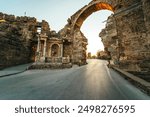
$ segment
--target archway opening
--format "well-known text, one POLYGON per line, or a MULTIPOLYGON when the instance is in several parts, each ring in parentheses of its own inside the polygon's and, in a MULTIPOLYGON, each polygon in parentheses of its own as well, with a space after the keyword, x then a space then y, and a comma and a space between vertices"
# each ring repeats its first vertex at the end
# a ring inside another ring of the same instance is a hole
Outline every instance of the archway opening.
POLYGON ((54 57, 59 57, 59 46, 57 44, 53 44, 51 48, 52 52, 51 50, 51 56, 54 57))
POLYGON ((97 2, 92 4, 87 7, 83 8, 83 9, 78 16, 75 21, 75 25, 73 26, 73 30, 78 30, 82 31, 87 38, 89 42, 90 43, 88 47, 88 51, 90 51, 93 53, 91 54, 96 54, 98 50, 104 50, 104 47, 99 36, 98 36, 102 29, 105 28, 106 21, 107 19, 114 11, 113 7, 109 4, 107 3, 101 2, 97 2), (82 24, 84 23, 85 25, 82 24), (94 16, 93 14, 94 12, 94 16), (91 20, 93 21, 90 21, 91 20), (97 42, 94 42, 95 41, 97 42))
POLYGON ((85 36, 88 40, 87 51, 87 53, 91 53, 91 56, 96 56, 98 51, 104 51, 104 46, 102 42, 100 36, 99 38, 99 34, 102 30, 103 29, 106 27, 106 21, 108 17, 112 14, 113 14, 113 12, 109 10, 102 10, 98 11, 91 15, 84 21, 82 27, 81 25, 81 30, 85 36))

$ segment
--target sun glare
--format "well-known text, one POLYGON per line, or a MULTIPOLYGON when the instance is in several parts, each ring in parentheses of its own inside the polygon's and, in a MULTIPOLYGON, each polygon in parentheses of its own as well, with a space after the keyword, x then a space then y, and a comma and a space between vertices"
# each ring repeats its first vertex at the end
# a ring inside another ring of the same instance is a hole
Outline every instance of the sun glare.
POLYGON ((96 55, 97 51, 100 50, 104 50, 104 46, 102 42, 100 37, 99 36, 99 32, 100 34, 101 30, 105 28, 106 21, 107 19, 113 12, 108 10, 101 10, 99 11, 94 13, 86 19, 81 28, 81 30, 87 38, 88 40, 87 52, 91 52, 92 55, 96 55))

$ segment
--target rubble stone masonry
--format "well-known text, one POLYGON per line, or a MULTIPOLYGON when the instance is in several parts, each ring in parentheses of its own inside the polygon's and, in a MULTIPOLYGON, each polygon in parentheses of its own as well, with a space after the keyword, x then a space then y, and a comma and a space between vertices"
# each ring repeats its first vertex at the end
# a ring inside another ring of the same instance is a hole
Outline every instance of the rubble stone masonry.
MULTIPOLYGON (((21 17, 16 17, 13 15, 9 15, 1 13, 0 14, 0 20, 5 20, 4 22, 0 22, 0 68, 3 68, 9 66, 21 64, 28 63, 34 61, 35 52, 37 40, 37 27, 39 23, 40 22, 37 22, 36 18, 32 17, 25 17, 27 16, 21 17)), ((42 30, 43 32, 47 30, 49 31, 49 25, 45 22, 47 21, 42 21, 41 25, 43 26, 42 30)))
POLYGON ((128 71, 135 71, 140 72, 145 71, 149 72, 150 70, 150 28, 149 30, 150 24, 150 5, 149 7, 150 3, 148 0, 142 0, 142 1, 138 3, 138 2, 129 7, 124 10, 117 13, 108 18, 107 22, 106 27, 100 34, 100 36, 105 46, 109 48, 111 52, 112 60, 114 65, 119 65, 117 66, 121 68, 128 71), (117 33, 112 33, 112 32, 116 32, 117 33))

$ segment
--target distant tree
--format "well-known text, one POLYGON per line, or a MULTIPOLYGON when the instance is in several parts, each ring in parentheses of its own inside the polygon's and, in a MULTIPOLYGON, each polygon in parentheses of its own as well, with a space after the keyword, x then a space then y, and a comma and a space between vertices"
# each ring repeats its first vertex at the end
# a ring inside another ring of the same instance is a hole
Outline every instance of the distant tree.
POLYGON ((106 51, 99 50, 98 52, 97 50, 97 58, 100 59, 107 59, 107 55, 106 51))
POLYGON ((93 58, 92 57, 91 52, 88 52, 87 57, 89 59, 93 58))
POLYGON ((95 55, 94 55, 90 58, 95 59, 98 57, 95 55))

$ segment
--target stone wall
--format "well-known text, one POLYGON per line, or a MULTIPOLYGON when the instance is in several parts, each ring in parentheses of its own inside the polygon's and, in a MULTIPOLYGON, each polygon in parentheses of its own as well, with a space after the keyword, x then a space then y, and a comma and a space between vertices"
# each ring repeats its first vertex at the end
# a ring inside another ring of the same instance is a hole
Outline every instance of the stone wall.
POLYGON ((87 39, 81 31, 77 29, 77 30, 74 31, 74 35, 73 46, 73 62, 77 64, 86 64, 86 51, 87 39))
POLYGON ((71 32, 70 28, 71 30, 71 24, 70 19, 68 19, 68 23, 69 24, 65 25, 65 27, 58 32, 58 36, 59 35, 62 40, 63 38, 63 57, 68 57, 68 55, 71 59, 72 61, 72 57, 73 45, 73 40, 70 30, 71 32))
POLYGON ((147 63, 147 61, 149 58, 147 44, 148 40, 146 39, 147 35, 147 30, 145 25, 143 8, 141 3, 136 6, 132 7, 121 13, 115 16, 116 21, 118 36, 118 40, 120 44, 119 47, 119 64, 121 65, 119 65, 122 69, 126 69, 130 71, 147 71, 149 66, 147 63))
MULTIPOLYGON (((28 63, 34 61, 35 52, 36 48, 37 40, 37 27, 38 23, 35 17, 25 17, 27 16, 21 17, 16 17, 13 15, 9 15, 1 13, 0 14, 0 19, 4 19, 6 21, 4 22, 0 22, 0 57, 1 55, 0 62, 0 68, 3 68, 9 66, 21 64, 28 63)), ((49 25, 45 22, 47 21, 42 21, 41 25, 42 27, 42 31, 44 32, 49 31, 49 25)))
POLYGON ((146 28, 146 34, 144 35, 145 41, 144 47, 145 47, 147 51, 144 56, 146 56, 146 60, 144 62, 144 64, 143 64, 146 69, 150 72, 150 50, 149 52, 150 48, 150 1, 148 0, 142 0, 142 7, 144 15, 144 19, 146 28))
MULTIPOLYGON (((108 16, 107 25, 106 23, 106 28, 101 31, 99 35, 101 38, 105 48, 105 53, 108 53, 108 51, 111 55, 112 62, 110 62, 114 65, 116 65, 118 62, 119 57, 118 52, 118 43, 119 45, 118 40, 116 26, 116 22, 114 17, 112 14, 109 18, 108 16)), ((109 56, 105 54, 105 56, 106 60, 107 58, 111 58, 109 56)))
POLYGON ((149 33, 150 21, 149 19, 150 15, 149 13, 150 9, 148 4, 150 3, 150 2, 146 1, 134 4, 128 8, 119 12, 114 14, 112 17, 108 18, 107 24, 105 29, 100 33, 101 38, 102 37, 105 47, 111 48, 110 49, 110 50, 112 57, 113 63, 119 67, 125 70, 130 71, 150 71, 150 46, 149 37, 150 39, 149 33), (112 24, 116 25, 112 26, 108 23, 111 19, 112 24), (113 35, 112 31, 116 31, 116 35, 113 35))
POLYGON ((68 57, 68 55, 71 59, 72 55, 71 52, 72 54, 72 44, 71 43, 66 41, 67 42, 63 43, 63 57, 68 57))

